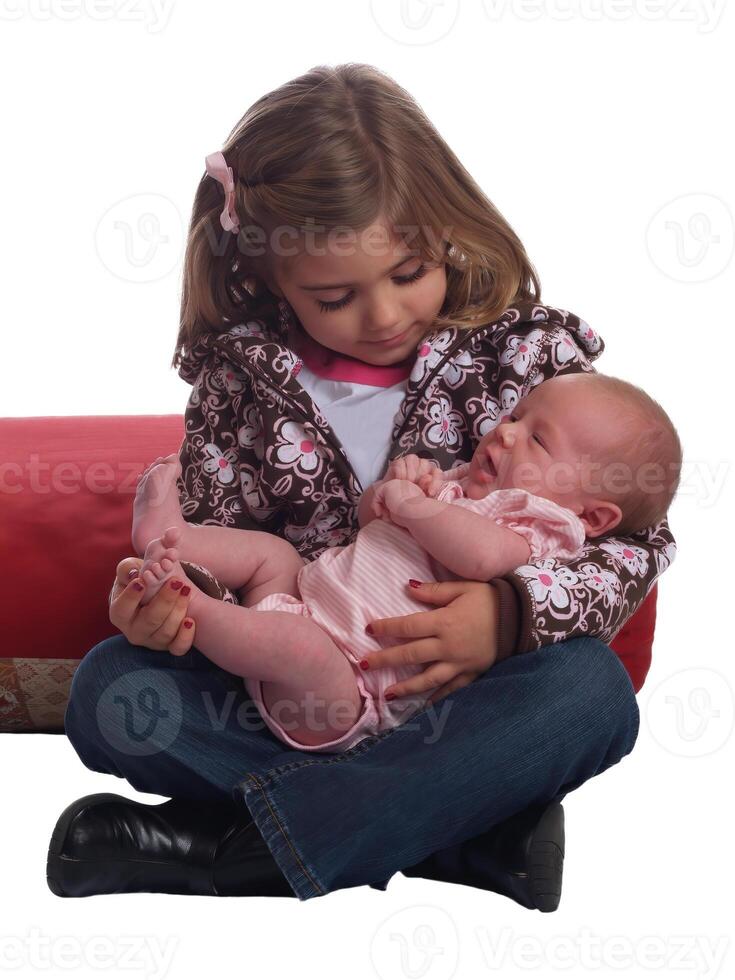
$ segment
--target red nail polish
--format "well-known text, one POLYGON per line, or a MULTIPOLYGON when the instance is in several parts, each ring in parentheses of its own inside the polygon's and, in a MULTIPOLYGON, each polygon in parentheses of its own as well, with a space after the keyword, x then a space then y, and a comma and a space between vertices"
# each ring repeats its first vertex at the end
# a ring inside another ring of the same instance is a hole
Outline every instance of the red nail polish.
POLYGON ((141 583, 137 582, 135 582, 132 586, 134 590, 139 591, 143 591, 144 587, 141 583))
POLYGON ((185 620, 183 624, 185 628, 190 629, 193 625, 193 621, 189 620, 185 620))
POLYGON ((390 693, 385 695, 385 700, 388 701, 394 700, 396 698, 396 694, 390 693))
POLYGON ((173 590, 177 590, 181 588, 183 586, 183 582, 182 582, 178 580, 174 580, 170 582, 170 585, 173 590))
POLYGON ((365 628, 365 632, 370 635, 374 635, 374 631, 371 625, 367 624, 365 628))
POLYGON ((183 596, 187 596, 190 594, 191 590, 189 586, 183 586, 185 587, 181 588, 180 595, 183 596))
POLYGON ((409 579, 409 586, 413 588, 417 588, 421 586, 422 583, 419 581, 411 579, 409 579))
POLYGON ((359 663, 359 667, 360 665, 361 669, 366 670, 370 669, 370 665, 368 661, 363 659, 359 663))

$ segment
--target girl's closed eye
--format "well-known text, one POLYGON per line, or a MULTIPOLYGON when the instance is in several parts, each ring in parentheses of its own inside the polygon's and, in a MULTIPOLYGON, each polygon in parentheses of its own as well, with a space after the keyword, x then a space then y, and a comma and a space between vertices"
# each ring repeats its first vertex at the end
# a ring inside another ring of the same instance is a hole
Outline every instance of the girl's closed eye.
MULTIPOLYGON (((346 296, 337 301, 331 302, 316 300, 322 312, 327 312, 337 310, 343 308, 349 304, 353 297, 353 293, 349 292, 346 296)), ((399 285, 407 285, 417 281, 424 276, 427 270, 426 264, 421 264, 415 272, 407 276, 399 277, 393 277, 395 282, 399 285)))

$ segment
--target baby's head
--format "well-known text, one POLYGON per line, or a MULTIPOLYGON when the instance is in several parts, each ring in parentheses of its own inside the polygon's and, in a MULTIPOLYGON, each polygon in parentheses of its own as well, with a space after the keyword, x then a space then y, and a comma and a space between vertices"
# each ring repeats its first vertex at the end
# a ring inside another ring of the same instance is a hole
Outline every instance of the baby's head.
POLYGON ((681 442, 671 421, 661 406, 637 386, 608 375, 587 372, 562 375, 542 382, 517 404, 512 413, 482 439, 472 459, 466 490, 468 496, 477 499, 496 489, 520 488, 556 502, 577 514, 584 524, 587 537, 598 537, 612 532, 621 537, 655 524, 665 516, 679 484, 682 456, 681 442))

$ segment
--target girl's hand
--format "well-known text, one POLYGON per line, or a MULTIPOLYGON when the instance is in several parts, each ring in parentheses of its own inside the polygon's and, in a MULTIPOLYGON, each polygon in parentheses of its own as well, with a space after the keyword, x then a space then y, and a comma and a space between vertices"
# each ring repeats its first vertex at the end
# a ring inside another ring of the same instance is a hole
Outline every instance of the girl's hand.
POLYGON ((109 599, 109 621, 120 630, 130 643, 161 651, 166 650, 177 657, 185 654, 193 644, 195 629, 194 621, 186 615, 190 598, 171 589, 167 582, 147 605, 139 606, 143 591, 138 591, 133 588, 137 572, 143 564, 143 558, 131 557, 123 560, 117 565, 116 578, 109 599))
POLYGON ((435 461, 421 458, 414 454, 409 454, 401 458, 391 461, 383 479, 387 481, 393 479, 407 480, 416 484, 421 478, 439 470, 438 465, 435 461))
POLYGON ((377 620, 370 624, 375 637, 387 636, 404 638, 400 645, 385 648, 365 657, 371 669, 386 666, 428 664, 422 672, 390 687, 386 692, 401 697, 420 693, 438 687, 427 703, 433 704, 441 698, 471 682, 495 663, 497 653, 498 599, 496 589, 489 584, 475 581, 449 581, 422 584, 411 592, 421 601, 443 608, 397 617, 377 620))

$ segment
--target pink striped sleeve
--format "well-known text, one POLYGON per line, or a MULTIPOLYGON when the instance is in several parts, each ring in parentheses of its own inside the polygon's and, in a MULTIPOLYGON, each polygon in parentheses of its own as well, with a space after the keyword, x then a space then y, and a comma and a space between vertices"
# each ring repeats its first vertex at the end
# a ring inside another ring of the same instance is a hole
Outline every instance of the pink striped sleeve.
POLYGON ((530 561, 551 557, 570 560, 579 557, 585 540, 584 525, 572 511, 551 501, 517 488, 492 491, 482 500, 452 499, 453 504, 473 510, 522 535, 527 540, 531 550, 530 561))

